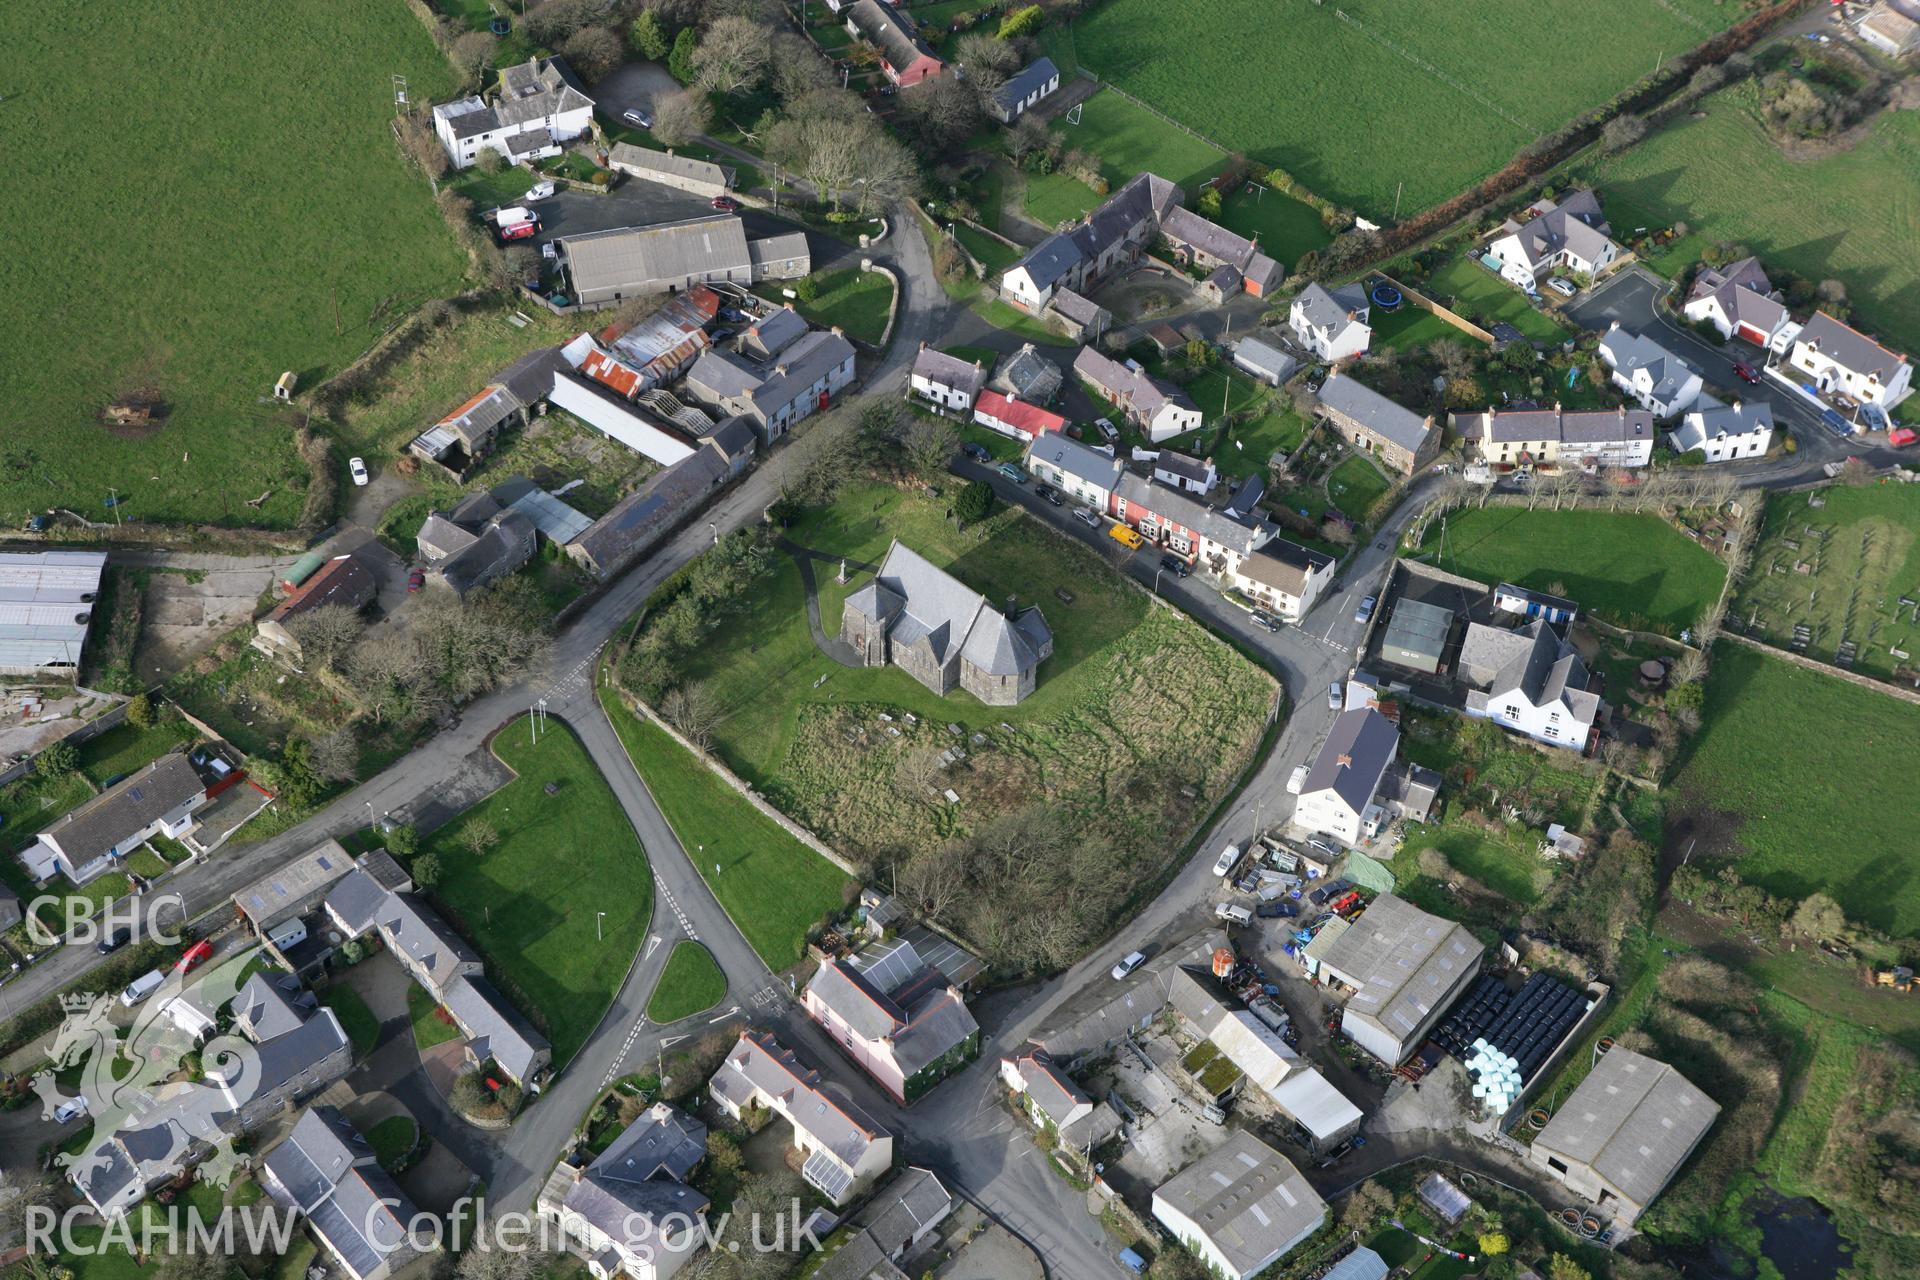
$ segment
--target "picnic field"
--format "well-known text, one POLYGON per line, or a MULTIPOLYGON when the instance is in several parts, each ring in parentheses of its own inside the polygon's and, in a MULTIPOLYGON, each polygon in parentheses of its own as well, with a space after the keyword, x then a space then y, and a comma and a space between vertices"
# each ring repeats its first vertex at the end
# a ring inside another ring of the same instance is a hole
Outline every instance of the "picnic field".
POLYGON ((1655 516, 1588 510, 1551 511, 1545 508, 1490 507, 1459 510, 1432 524, 1420 552, 1443 570, 1493 584, 1503 581, 1572 598, 1583 608, 1622 625, 1678 631, 1692 625, 1716 600, 1725 576, 1722 562, 1655 516))
POLYGON ((1109 0, 1069 25, 1043 35, 1063 73, 1084 66, 1188 126, 1257 161, 1285 168, 1318 193, 1381 221, 1405 215, 1439 202, 1503 165, 1523 146, 1650 73, 1661 56, 1673 57, 1730 24, 1738 11, 1708 0, 1635 0, 1629 16, 1609 7, 1554 0, 1527 8, 1505 2, 1464 10, 1443 0, 1372 0, 1321 6, 1298 0, 1109 0))
POLYGON ((1676 275, 1716 242, 1738 242, 1763 260, 1812 280, 1837 279, 1845 285, 1859 326, 1876 333, 1897 349, 1920 350, 1920 258, 1912 250, 1920 240, 1920 112, 1888 110, 1869 123, 1861 140, 1845 150, 1807 160, 1785 158, 1756 122, 1757 89, 1743 83, 1704 100, 1704 119, 1681 118, 1641 144, 1595 165, 1587 175, 1598 187, 1612 225, 1662 227, 1684 220, 1689 230, 1648 262, 1663 274, 1676 275), (1770 194, 1763 201, 1745 198, 1757 183, 1770 194))
POLYGON ((355 358, 419 302, 457 291, 465 265, 422 180, 405 168, 390 135, 394 74, 404 74, 416 103, 449 96, 453 75, 418 20, 388 0, 300 0, 272 7, 183 0, 166 6, 102 6, 58 12, 18 4, 0 8, 0 85, 5 85, 10 191, 32 250, 6 254, 0 270, 0 314, 10 338, 0 356, 0 382, 8 385, 8 418, 0 433, 0 527, 15 528, 27 514, 61 506, 102 521, 111 486, 123 497, 122 515, 143 519, 289 527, 300 513, 308 477, 293 448, 294 414, 260 403, 284 369, 308 388, 355 358), (111 401, 149 393, 166 407, 153 426, 104 426, 98 416, 111 401))

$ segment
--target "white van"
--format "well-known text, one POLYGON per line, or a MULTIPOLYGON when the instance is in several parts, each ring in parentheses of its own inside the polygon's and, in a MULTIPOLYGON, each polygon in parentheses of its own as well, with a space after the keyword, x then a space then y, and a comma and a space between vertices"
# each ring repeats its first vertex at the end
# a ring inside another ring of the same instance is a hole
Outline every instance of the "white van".
POLYGON ((121 999, 124 1007, 131 1008, 152 994, 163 983, 165 975, 161 970, 155 968, 135 979, 122 993, 121 999))
POLYGON ((1221 920, 1242 927, 1249 925, 1253 919, 1253 913, 1246 907, 1230 903, 1221 903, 1216 906, 1216 917, 1221 920))

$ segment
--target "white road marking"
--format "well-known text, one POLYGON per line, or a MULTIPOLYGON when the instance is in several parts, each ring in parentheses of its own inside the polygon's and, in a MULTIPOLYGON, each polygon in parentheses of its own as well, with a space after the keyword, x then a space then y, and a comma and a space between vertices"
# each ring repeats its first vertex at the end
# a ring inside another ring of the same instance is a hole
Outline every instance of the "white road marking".
POLYGON ((699 935, 665 883, 663 879, 656 874, 656 884, 663 899, 687 938, 695 942, 700 942, 699 935))
POLYGON ((719 1022, 724 1021, 743 1012, 741 1007, 737 1005, 724 1013, 714 1018, 708 1020, 708 1025, 712 1025, 719 1022))
POLYGON ((649 935, 645 956, 649 958, 662 942, 661 937, 656 934, 649 935))

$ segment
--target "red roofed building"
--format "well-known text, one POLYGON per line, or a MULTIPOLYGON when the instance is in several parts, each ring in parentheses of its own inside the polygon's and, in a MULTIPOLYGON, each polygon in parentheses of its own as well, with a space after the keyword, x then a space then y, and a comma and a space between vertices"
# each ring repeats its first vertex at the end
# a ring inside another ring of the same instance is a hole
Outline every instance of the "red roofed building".
POLYGON ((300 617, 324 606, 336 605, 357 611, 367 605, 376 595, 377 582, 368 565, 355 555, 349 554, 330 559, 258 623, 254 646, 264 652, 284 656, 297 663, 301 656, 300 644, 290 625, 300 617))
POLYGON ((997 432, 1030 444, 1045 432, 1063 432, 1066 425, 1066 419, 1043 408, 994 391, 984 391, 976 398, 974 416, 975 422, 997 432))
POLYGON ((610 389, 622 397, 630 400, 643 389, 643 378, 639 372, 625 365, 605 351, 594 349, 581 364, 582 373, 610 389))

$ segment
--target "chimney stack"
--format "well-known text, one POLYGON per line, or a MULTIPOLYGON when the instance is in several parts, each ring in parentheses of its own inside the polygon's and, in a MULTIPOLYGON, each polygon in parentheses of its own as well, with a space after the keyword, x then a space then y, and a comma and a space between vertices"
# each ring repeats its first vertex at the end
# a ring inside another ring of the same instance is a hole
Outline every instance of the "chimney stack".
POLYGON ((1005 610, 1006 616, 1010 619, 1016 618, 1017 614, 1016 604, 1017 596, 1013 594, 1008 595, 1005 610))
POLYGON ((1352 767, 1353 761, 1350 754, 1342 753, 1336 757, 1336 763, 1337 767, 1352 767))

